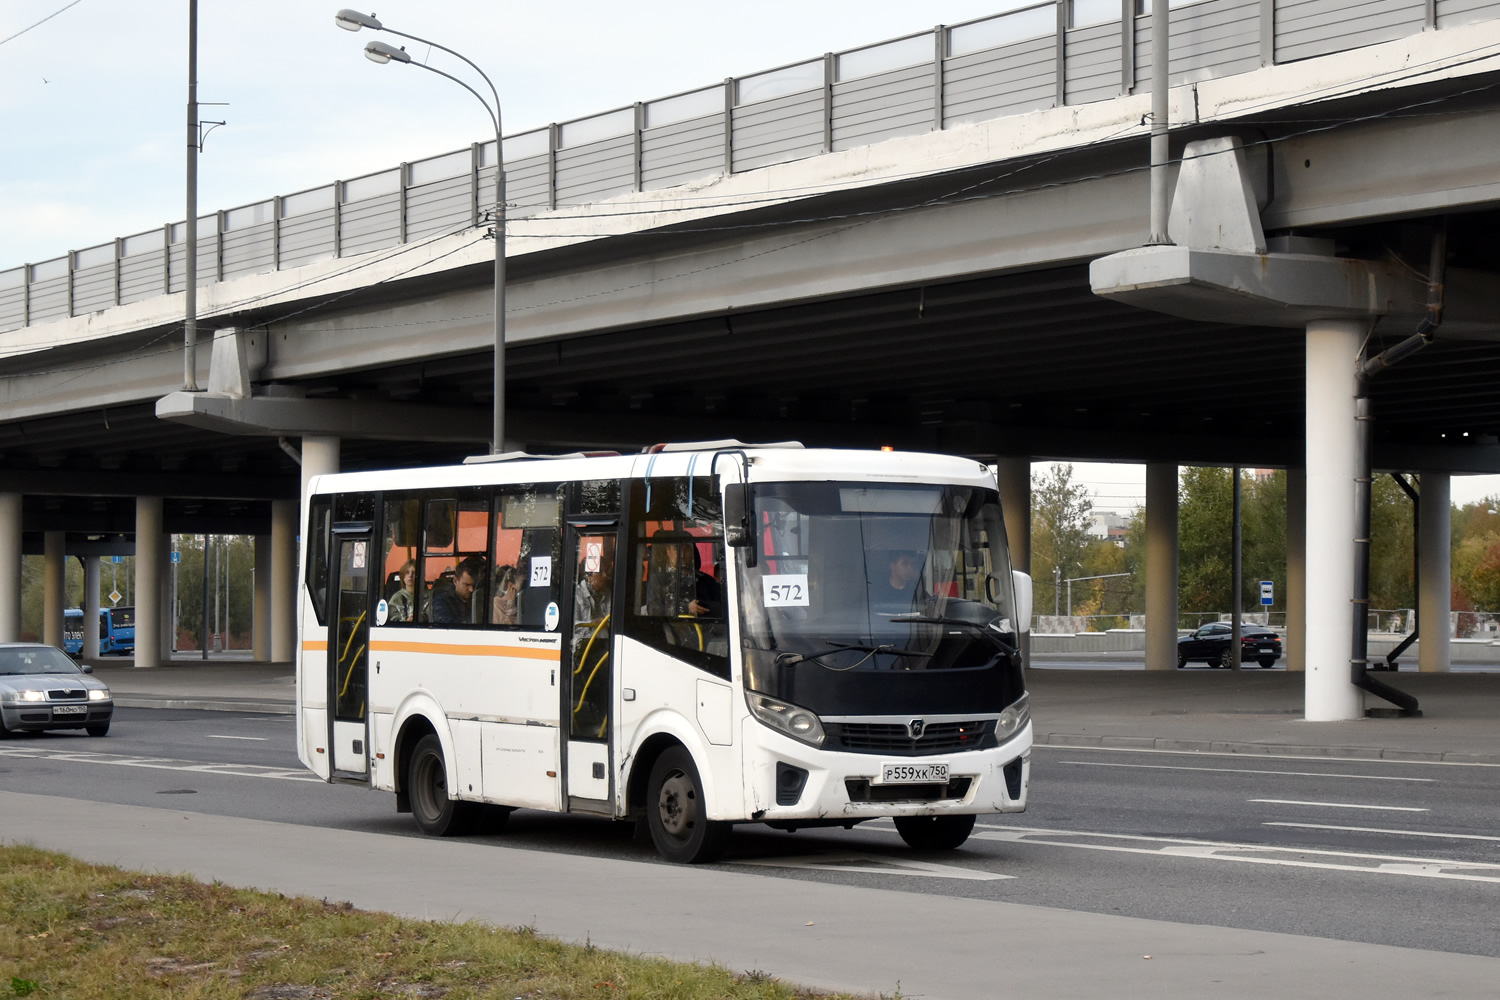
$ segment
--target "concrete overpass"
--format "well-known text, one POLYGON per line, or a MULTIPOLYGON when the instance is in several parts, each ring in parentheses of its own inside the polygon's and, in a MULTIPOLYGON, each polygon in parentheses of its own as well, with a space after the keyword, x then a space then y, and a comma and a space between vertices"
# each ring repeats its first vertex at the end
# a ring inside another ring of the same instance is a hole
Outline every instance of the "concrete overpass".
MULTIPOLYGON (((1166 668, 1175 619, 1175 467, 1182 463, 1274 465, 1293 469, 1291 560, 1293 666, 1309 668, 1309 710, 1347 718, 1361 709, 1348 677, 1351 448, 1354 357, 1407 337, 1425 313, 1432 232, 1447 230, 1444 318, 1433 345, 1372 382, 1375 467, 1422 473, 1424 538, 1445 539, 1448 475, 1500 471, 1500 299, 1491 233, 1500 192, 1500 3, 1309 0, 1212 0, 1173 7, 1169 29, 1174 243, 1147 251, 1151 17, 1125 5, 1073 0, 940 28, 508 138, 508 447, 638 446, 660 440, 733 437, 952 451, 1000 459, 1003 489, 1020 525, 1029 504, 1025 467, 1034 457, 1148 461, 1150 666, 1166 668), (1306 620, 1344 637, 1301 651, 1306 620), (1303 493, 1314 543, 1301 553, 1303 493)), ((190 523, 263 535, 270 656, 291 659, 290 604, 299 472, 445 462, 487 446, 491 355, 490 258, 484 219, 496 159, 493 143, 217 213, 200 223, 198 313, 222 333, 198 358, 207 393, 181 394, 184 250, 180 222, 0 274, 0 566, 17 564, 22 547, 44 548, 57 566, 70 547, 110 531, 160 539, 190 523)), ((1421 584, 1425 637, 1447 610, 1446 545, 1429 544, 1421 584)), ((19 621, 19 574, 0 573, 0 636, 19 621)), ((160 577, 160 544, 136 550, 145 579, 160 577)), ((1423 669, 1446 666, 1442 643, 1423 643, 1423 669)), ((157 617, 152 586, 140 586, 142 620, 157 617)), ((140 663, 161 643, 145 625, 140 663)))

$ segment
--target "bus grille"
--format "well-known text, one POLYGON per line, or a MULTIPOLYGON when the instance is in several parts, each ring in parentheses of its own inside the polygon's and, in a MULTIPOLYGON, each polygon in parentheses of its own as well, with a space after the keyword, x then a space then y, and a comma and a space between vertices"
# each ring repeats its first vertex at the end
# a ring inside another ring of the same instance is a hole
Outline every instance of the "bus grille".
POLYGON ((974 779, 967 776, 953 777, 946 783, 884 785, 872 784, 869 779, 849 778, 845 780, 846 791, 851 802, 941 801, 965 798, 974 779))
POLYGON ((907 755, 920 755, 986 749, 996 745, 993 720, 929 723, 919 739, 912 740, 906 725, 887 723, 824 723, 826 740, 823 748, 850 752, 907 755))

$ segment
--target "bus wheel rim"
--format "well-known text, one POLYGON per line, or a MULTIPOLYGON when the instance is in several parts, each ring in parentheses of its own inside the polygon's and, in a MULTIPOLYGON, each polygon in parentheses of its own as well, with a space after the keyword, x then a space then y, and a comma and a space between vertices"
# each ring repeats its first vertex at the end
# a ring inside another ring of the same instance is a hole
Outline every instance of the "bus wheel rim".
POLYGON ((680 771, 673 771, 662 784, 658 805, 663 828, 674 837, 685 838, 690 834, 696 814, 696 795, 691 781, 680 771))

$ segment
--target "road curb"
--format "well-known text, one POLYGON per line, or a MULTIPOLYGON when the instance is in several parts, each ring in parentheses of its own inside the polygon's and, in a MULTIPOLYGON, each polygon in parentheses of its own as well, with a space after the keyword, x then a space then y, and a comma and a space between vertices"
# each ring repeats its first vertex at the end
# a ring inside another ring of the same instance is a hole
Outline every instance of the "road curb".
POLYGON ((199 710, 284 715, 295 715, 295 709, 293 705, 282 702, 250 700, 180 698, 170 698, 116 694, 113 699, 116 707, 150 709, 199 710))
POLYGON ((1500 766, 1500 754, 1417 751, 1375 747, 1280 744, 1222 741, 1204 741, 1167 738, 1051 733, 1035 735, 1033 742, 1037 745, 1060 747, 1159 750, 1185 752, 1226 753, 1253 755, 1284 755, 1352 759, 1374 759, 1419 762, 1467 763, 1500 766))

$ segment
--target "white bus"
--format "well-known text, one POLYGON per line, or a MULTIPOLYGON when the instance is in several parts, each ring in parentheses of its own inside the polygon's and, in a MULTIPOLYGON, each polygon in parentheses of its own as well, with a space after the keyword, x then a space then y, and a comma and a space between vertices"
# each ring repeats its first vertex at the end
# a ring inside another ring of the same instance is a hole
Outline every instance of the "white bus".
POLYGON ((1030 579, 1011 572, 994 475, 980 462, 925 454, 821 450, 726 443, 657 447, 642 455, 483 458, 455 467, 338 474, 314 478, 304 508, 297 689, 299 756, 326 780, 360 782, 391 792, 427 834, 450 835, 472 830, 482 811, 499 820, 516 808, 585 813, 647 823, 657 850, 673 862, 702 862, 722 852, 732 823, 758 822, 789 830, 891 817, 908 845, 928 849, 955 848, 968 837, 976 815, 1024 810, 1032 735, 1017 640, 1030 619, 1030 579))

